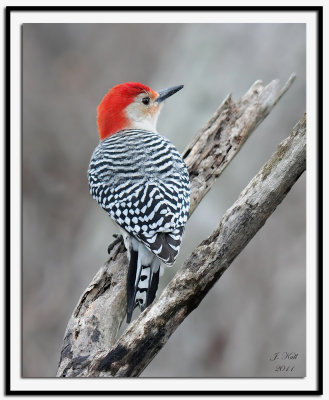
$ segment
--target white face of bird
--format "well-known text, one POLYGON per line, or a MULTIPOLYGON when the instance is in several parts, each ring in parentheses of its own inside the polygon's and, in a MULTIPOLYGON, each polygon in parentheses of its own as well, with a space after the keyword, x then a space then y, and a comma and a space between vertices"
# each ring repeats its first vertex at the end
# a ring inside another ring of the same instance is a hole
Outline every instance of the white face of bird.
POLYGON ((183 88, 183 85, 176 86, 161 90, 157 92, 144 85, 137 82, 127 82, 127 83, 116 85, 105 95, 97 108, 97 122, 100 140, 103 140, 120 131, 126 129, 141 129, 156 132, 156 126, 159 114, 161 110, 164 100, 183 88))
POLYGON ((158 96, 151 95, 148 93, 141 93, 135 97, 134 101, 127 106, 125 110, 127 117, 131 124, 131 128, 136 129, 142 129, 152 131, 156 131, 156 126, 159 115, 164 103, 156 101, 158 96))

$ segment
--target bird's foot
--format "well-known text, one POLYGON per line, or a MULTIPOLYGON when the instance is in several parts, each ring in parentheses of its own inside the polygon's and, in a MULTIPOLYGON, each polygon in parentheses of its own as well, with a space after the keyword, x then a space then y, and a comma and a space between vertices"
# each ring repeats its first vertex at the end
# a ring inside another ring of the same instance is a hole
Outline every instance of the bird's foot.
POLYGON ((121 242, 123 243, 123 236, 120 234, 113 234, 113 236, 115 239, 114 241, 109 244, 108 249, 108 254, 110 254, 115 245, 121 242))

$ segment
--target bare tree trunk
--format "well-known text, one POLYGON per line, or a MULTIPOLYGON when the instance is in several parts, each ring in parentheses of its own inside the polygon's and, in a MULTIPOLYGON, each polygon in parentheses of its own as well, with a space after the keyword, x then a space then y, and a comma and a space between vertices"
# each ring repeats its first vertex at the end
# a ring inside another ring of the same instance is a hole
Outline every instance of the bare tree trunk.
MULTIPOLYGON (((57 376, 67 377, 80 376, 138 376, 162 347, 176 328, 199 303, 208 291, 263 224, 281 201, 305 168, 305 129, 306 121, 304 117, 296 127, 288 139, 280 144, 278 150, 242 193, 239 199, 226 213, 214 233, 195 250, 156 302, 152 305, 134 321, 115 344, 117 334, 125 315, 126 295, 125 286, 127 267, 127 260, 124 247, 120 240, 115 241, 112 246, 109 259, 96 275, 82 296, 68 324, 64 339, 57 376)), ((191 185, 191 214, 229 162, 239 150, 246 139, 259 123, 263 120, 294 80, 293 75, 281 90, 278 81, 273 81, 264 88, 258 80, 241 99, 234 103, 229 95, 183 154, 189 170, 191 185)))

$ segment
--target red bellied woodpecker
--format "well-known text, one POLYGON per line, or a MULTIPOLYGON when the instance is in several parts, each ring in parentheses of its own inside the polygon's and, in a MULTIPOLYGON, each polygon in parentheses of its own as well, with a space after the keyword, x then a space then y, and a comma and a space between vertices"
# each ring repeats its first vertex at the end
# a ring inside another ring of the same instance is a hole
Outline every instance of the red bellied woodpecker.
POLYGON ((190 197, 190 188, 188 171, 182 157, 172 143, 156 131, 156 124, 164 100, 184 87, 182 85, 173 87, 157 92, 142 84, 135 82, 130 82, 115 86, 105 95, 98 107, 97 119, 100 141, 91 158, 88 174, 90 191, 93 197, 121 229, 130 260, 127 281, 127 322, 130 322, 134 308, 138 305, 142 311, 154 301, 159 282, 160 266, 162 262, 169 266, 174 262, 178 254, 189 211, 190 197))

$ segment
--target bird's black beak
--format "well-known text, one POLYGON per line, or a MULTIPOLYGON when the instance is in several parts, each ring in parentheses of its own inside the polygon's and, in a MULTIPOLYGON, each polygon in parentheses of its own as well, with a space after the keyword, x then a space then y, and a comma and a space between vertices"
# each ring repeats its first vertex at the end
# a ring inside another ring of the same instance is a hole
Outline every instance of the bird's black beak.
POLYGON ((163 101, 174 94, 175 93, 180 90, 185 86, 183 85, 180 85, 176 86, 165 89, 158 91, 159 95, 160 96, 156 98, 155 102, 157 102, 159 103, 163 101))

